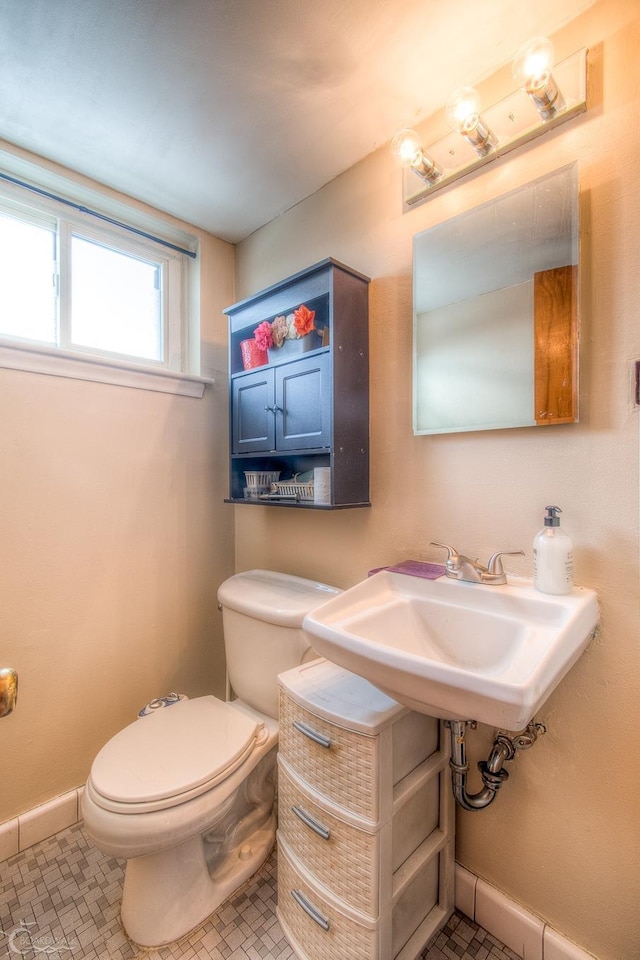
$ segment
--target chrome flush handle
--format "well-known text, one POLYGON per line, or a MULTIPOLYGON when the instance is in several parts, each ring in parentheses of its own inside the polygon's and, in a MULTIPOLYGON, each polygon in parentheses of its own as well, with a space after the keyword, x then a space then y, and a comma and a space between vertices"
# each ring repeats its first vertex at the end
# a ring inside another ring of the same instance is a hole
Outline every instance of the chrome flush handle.
POLYGON ((17 672, 11 668, 2 668, 0 671, 0 718, 8 716, 14 709, 17 702, 18 680, 17 672))

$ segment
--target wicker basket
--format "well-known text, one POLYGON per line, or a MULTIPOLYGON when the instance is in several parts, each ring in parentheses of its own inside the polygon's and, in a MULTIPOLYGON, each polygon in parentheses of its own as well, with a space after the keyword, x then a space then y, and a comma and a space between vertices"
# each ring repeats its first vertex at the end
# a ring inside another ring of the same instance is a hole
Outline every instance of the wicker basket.
POLYGON ((265 493, 269 491, 273 483, 279 480, 280 475, 280 471, 245 471, 246 487, 250 493, 265 493))
POLYGON ((292 498, 303 501, 314 500, 314 486, 313 481, 304 483, 298 482, 295 477, 291 480, 282 482, 271 482, 271 493, 279 496, 292 498))

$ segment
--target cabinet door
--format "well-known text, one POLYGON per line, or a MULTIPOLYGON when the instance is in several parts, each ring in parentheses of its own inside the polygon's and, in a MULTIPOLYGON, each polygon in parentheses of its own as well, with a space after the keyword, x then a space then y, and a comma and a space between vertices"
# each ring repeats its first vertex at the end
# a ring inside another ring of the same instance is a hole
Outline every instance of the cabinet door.
POLYGON ((332 400, 330 356, 327 352, 298 360, 275 368, 276 424, 276 446, 277 450, 320 448, 330 447, 331 441, 331 406, 332 400))
POLYGON ((273 450, 275 445, 274 402, 274 383, 273 370, 265 367, 251 374, 233 380, 232 407, 232 449, 234 454, 248 452, 273 450))

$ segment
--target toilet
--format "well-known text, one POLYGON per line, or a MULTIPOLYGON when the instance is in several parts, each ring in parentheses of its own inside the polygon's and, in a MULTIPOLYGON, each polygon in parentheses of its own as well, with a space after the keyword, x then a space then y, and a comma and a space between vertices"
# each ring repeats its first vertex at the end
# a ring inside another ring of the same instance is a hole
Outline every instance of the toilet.
POLYGON ((196 927, 263 863, 273 847, 276 827, 274 808, 278 733, 278 674, 317 656, 301 626, 305 614, 341 591, 326 584, 264 570, 251 570, 228 578, 217 591, 222 611, 228 680, 237 698, 226 703, 212 696, 186 699, 141 717, 114 736, 99 752, 93 763, 82 799, 84 823, 89 837, 103 853, 127 860, 121 911, 122 922, 127 935, 140 946, 155 947, 178 940, 196 927))

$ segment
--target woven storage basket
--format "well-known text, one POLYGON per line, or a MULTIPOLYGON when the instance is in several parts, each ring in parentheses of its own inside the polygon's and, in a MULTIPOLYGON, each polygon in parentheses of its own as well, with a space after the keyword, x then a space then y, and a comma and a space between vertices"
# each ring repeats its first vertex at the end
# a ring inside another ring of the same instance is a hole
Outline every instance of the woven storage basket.
POLYGON ((246 484, 248 491, 263 492, 268 492, 274 482, 278 481, 280 475, 280 471, 245 471, 246 484))
POLYGON ((318 792, 330 796, 336 804, 374 823, 379 819, 379 800, 377 788, 378 766, 378 746, 379 738, 369 737, 348 730, 316 716, 303 708, 280 689, 280 751, 296 774, 318 792), (331 740, 331 747, 327 749, 315 743, 295 728, 293 724, 296 720, 305 724, 331 740))
POLYGON ((300 483, 295 480, 279 482, 275 482, 271 484, 271 492, 280 496, 291 497, 304 501, 314 500, 314 482, 300 483))
POLYGON ((285 763, 279 758, 279 826, 291 847, 293 853, 320 882, 346 903, 375 920, 378 915, 378 867, 377 860, 378 834, 367 833, 341 820, 306 794, 288 774, 285 763), (302 821, 294 808, 309 816, 330 833, 326 840, 302 821))
POLYGON ((377 927, 364 919, 362 925, 338 909, 304 879, 301 871, 290 857, 284 843, 280 840, 278 855, 278 917, 292 946, 301 948, 300 956, 320 960, 375 960, 379 957, 377 927), (328 921, 329 929, 325 930, 308 915, 291 894, 293 890, 298 891, 328 921))

